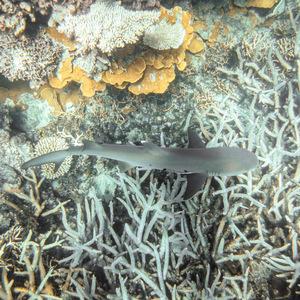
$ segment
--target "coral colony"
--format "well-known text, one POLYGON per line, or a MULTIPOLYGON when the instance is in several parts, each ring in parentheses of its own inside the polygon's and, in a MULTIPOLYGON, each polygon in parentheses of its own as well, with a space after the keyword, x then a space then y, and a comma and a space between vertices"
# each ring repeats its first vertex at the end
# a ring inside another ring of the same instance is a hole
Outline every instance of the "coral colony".
POLYGON ((19 1, 3 0, 0 5, 0 244, 0 299, 21 299, 296 299, 300 293, 300 117, 299 113, 300 85, 300 0, 167 1, 163 0, 19 1))

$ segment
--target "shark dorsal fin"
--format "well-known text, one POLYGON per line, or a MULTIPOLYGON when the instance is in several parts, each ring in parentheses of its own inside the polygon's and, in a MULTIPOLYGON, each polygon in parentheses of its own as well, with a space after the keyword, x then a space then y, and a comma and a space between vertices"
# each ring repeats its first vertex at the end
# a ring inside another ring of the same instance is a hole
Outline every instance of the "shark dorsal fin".
POLYGON ((206 147, 204 143, 200 138, 196 132, 191 129, 188 129, 188 135, 189 143, 188 148, 204 148, 206 147))

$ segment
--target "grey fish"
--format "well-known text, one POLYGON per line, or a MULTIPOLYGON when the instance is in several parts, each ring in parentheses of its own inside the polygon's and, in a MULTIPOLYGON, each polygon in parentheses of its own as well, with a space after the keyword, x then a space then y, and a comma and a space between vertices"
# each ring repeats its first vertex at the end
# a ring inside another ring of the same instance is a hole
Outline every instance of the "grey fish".
POLYGON ((82 146, 76 146, 63 150, 55 151, 32 159, 26 162, 22 165, 22 169, 49 163, 55 163, 55 172, 59 167, 66 157, 72 155, 87 155, 98 156, 119 161, 119 168, 122 173, 134 167, 141 167, 145 169, 155 169, 184 174, 187 176, 187 187, 184 195, 184 199, 190 199, 200 190, 208 176, 233 176, 253 170, 258 164, 258 160, 255 154, 243 148, 223 147, 206 148, 199 136, 192 129, 188 130, 189 143, 188 148, 170 148, 160 147, 148 142, 143 143, 143 146, 108 144, 98 144, 92 141, 84 140, 82 146))

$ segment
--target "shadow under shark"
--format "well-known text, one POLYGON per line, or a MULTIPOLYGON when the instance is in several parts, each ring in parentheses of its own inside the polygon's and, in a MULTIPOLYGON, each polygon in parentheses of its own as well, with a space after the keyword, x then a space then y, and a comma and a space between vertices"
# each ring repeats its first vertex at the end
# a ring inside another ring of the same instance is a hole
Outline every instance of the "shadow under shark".
POLYGON ((160 147, 148 142, 143 143, 143 146, 108 144, 99 144, 87 140, 83 140, 84 145, 71 147, 67 149, 51 152, 32 159, 24 163, 20 168, 25 169, 31 167, 51 163, 55 163, 55 171, 57 171, 65 158, 71 155, 86 155, 99 156, 110 159, 117 160, 121 172, 125 172, 134 167, 141 167, 145 169, 156 169, 185 174, 187 178, 187 187, 184 196, 185 200, 192 198, 201 188, 208 176, 233 176, 253 170, 258 164, 258 160, 255 154, 243 148, 223 147, 206 148, 199 136, 193 130, 189 129, 188 132, 189 143, 188 148, 170 148, 160 147))

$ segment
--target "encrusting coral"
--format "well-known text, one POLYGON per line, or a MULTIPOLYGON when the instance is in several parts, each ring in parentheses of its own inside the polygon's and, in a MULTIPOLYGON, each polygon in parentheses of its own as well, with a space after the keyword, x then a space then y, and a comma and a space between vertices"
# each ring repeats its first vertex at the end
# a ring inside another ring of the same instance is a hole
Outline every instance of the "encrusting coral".
POLYGON ((84 96, 91 97, 95 95, 95 91, 103 91, 106 87, 105 83, 101 82, 97 82, 92 79, 87 77, 87 72, 77 66, 73 67, 71 58, 67 57, 62 63, 62 65, 58 73, 58 77, 49 77, 49 81, 50 85, 54 88, 60 89, 66 86, 69 82, 73 81, 81 84, 80 88, 84 96))
POLYGON ((236 6, 243 7, 249 7, 266 8, 271 8, 279 1, 277 0, 248 0, 244 1, 233 1, 233 2, 236 6))
POLYGON ((47 32, 54 38, 69 48, 69 57, 65 58, 56 76, 50 77, 49 82, 52 87, 59 89, 64 87, 69 82, 74 81, 80 83, 83 95, 90 97, 94 95, 96 91, 104 91, 107 83, 121 89, 127 88, 134 94, 164 93, 170 84, 175 78, 175 66, 181 71, 186 68, 185 54, 191 41, 194 37, 191 22, 191 15, 180 7, 175 7, 171 12, 161 7, 159 11, 142 11, 136 12, 127 10, 122 7, 116 6, 116 3, 98 2, 91 6, 96 9, 85 15, 70 16, 58 27, 59 33, 53 28, 48 28, 47 32), (135 55, 132 43, 136 43, 144 31, 144 38, 140 42, 148 46, 143 52, 135 55), (107 34, 105 24, 113 20, 115 24, 113 37, 107 34), (132 18, 145 19, 145 22, 141 22, 137 28, 126 27, 128 22, 132 26, 132 18), (123 23, 115 22, 113 12, 118 13, 123 23), (128 39, 124 33, 128 29, 134 37, 128 39), (103 52, 110 52, 109 60, 103 56, 103 52), (75 35, 75 40, 71 41, 65 37, 75 35), (121 54, 121 50, 128 52, 125 56, 121 54), (84 57, 80 54, 85 48, 84 57), (96 14, 100 9, 105 9, 100 13, 96 14), (80 63, 85 59, 85 64, 80 63), (156 24, 150 25, 156 20, 156 24), (97 20, 95 25, 94 18, 97 20))

